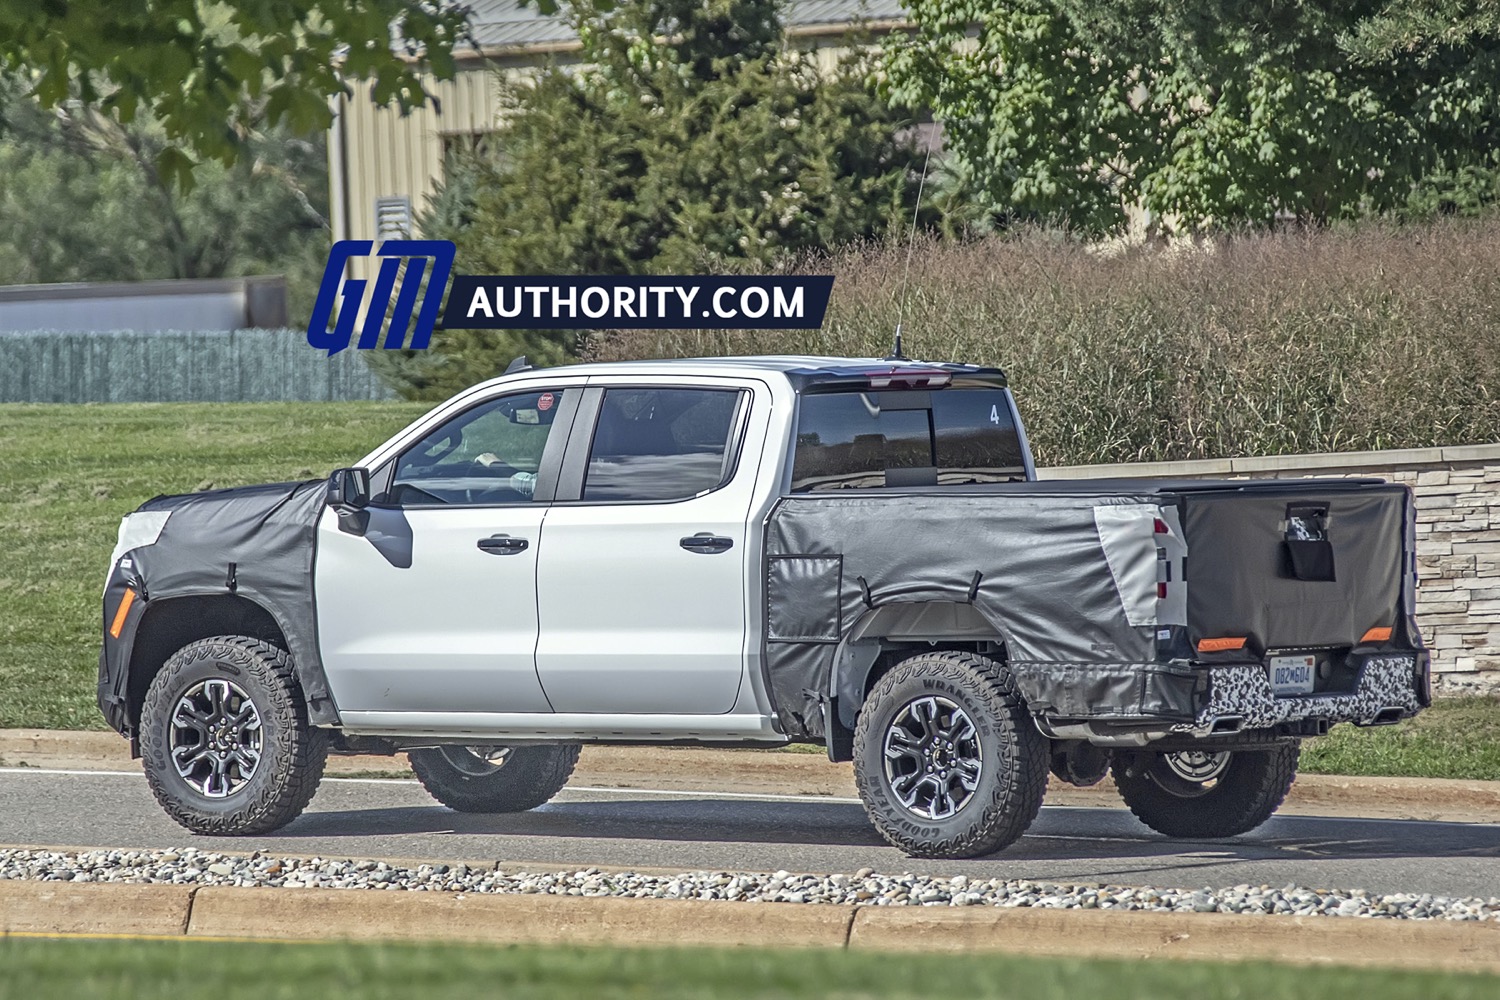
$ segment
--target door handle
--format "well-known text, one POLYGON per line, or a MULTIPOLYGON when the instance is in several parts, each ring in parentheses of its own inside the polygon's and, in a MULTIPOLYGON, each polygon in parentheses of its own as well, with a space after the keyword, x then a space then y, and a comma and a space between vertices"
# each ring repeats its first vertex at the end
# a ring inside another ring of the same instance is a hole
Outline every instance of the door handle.
POLYGON ((477 547, 481 550, 489 553, 502 555, 519 553, 527 548, 529 544, 528 540, 523 538, 516 538, 503 534, 498 534, 478 540, 477 547))
POLYGON ((729 550, 733 544, 733 539, 726 537, 713 535, 707 532, 701 532, 689 537, 685 537, 680 540, 681 547, 689 551, 705 554, 714 554, 729 550))

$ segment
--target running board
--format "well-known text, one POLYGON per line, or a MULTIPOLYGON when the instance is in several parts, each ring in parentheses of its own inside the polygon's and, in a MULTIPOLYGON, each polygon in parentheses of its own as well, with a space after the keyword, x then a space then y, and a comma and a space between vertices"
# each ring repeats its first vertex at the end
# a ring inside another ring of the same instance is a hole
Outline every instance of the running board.
POLYGON ((350 736, 419 737, 466 737, 493 742, 560 741, 603 742, 678 741, 786 743, 787 737, 776 731, 772 717, 760 715, 645 715, 573 713, 425 713, 341 711, 342 730, 350 736))

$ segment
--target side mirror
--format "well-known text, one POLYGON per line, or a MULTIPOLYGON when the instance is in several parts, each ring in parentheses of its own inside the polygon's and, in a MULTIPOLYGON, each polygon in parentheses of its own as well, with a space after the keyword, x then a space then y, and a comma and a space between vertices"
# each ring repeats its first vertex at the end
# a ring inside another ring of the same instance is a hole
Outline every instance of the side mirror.
POLYGON ((370 501, 370 482, 368 470, 361 468, 342 468, 334 471, 329 478, 325 504, 335 509, 341 531, 363 537, 368 528, 370 513, 366 509, 370 501))
POLYGON ((346 508, 357 510, 367 507, 370 501, 370 482, 368 470, 361 468, 343 468, 334 471, 329 477, 326 504, 330 506, 346 508))

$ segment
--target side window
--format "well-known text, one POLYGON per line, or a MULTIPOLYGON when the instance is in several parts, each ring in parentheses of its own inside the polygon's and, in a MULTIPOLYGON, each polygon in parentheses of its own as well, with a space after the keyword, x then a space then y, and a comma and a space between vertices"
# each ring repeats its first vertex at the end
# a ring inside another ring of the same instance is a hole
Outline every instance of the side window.
POLYGON ((440 425, 398 458, 387 501, 402 506, 424 506, 448 504, 502 504, 531 502, 543 453, 565 394, 579 390, 551 390, 506 395, 472 408, 440 425))
POLYGON ((669 501, 690 498, 718 488, 730 475, 731 439, 742 394, 738 389, 608 389, 604 394, 588 460, 582 498, 586 501, 669 501))

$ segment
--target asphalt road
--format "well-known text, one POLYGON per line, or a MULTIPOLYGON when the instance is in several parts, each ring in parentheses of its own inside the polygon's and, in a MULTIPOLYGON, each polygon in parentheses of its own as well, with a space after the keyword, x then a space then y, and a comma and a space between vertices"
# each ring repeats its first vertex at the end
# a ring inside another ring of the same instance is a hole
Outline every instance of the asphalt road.
POLYGON ((970 861, 924 861, 908 857, 882 843, 855 800, 808 796, 763 796, 570 787, 551 803, 528 814, 467 816, 437 805, 414 780, 326 779, 306 814, 273 836, 253 838, 209 838, 190 835, 162 814, 139 772, 76 772, 0 768, 0 844, 16 846, 181 847, 328 856, 500 862, 505 869, 603 866, 833 873, 872 867, 879 871, 1198 888, 1266 884, 1500 898, 1500 825, 1319 817, 1278 816, 1250 835, 1225 841, 1173 841, 1156 835, 1119 808, 1046 807, 1026 837, 998 856, 970 861))

